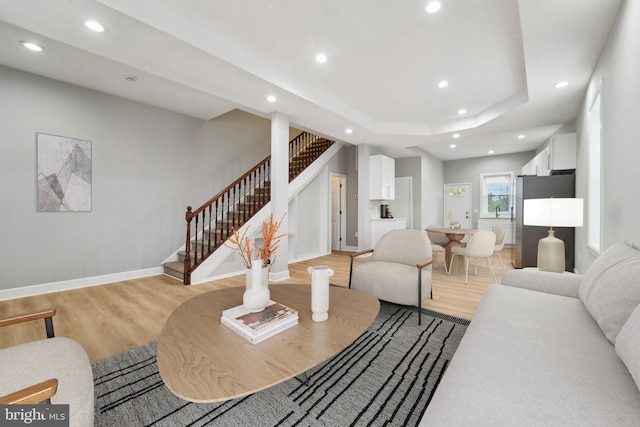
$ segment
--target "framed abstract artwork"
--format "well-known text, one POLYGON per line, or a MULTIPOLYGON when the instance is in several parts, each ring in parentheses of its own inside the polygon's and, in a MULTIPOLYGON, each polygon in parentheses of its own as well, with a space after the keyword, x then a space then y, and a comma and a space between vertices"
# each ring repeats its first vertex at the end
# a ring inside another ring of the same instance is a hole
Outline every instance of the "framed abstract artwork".
POLYGON ((37 198, 38 212, 90 212, 92 208, 92 164, 91 141, 41 133, 37 133, 37 198))

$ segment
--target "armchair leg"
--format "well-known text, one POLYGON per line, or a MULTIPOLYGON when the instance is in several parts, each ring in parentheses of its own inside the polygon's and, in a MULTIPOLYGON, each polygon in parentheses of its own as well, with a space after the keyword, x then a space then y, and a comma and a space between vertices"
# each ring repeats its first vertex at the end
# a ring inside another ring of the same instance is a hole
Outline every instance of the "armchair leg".
POLYGON ((418 314, 418 323, 420 327, 421 325, 421 310, 422 292, 421 287, 422 289, 422 270, 418 268, 418 302, 417 306, 418 314))

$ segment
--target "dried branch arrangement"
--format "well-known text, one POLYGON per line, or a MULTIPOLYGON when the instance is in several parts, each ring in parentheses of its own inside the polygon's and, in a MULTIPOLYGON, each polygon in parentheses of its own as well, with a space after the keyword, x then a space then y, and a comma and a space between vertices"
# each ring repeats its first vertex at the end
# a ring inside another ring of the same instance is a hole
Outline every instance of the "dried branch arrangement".
POLYGON ((236 228, 232 228, 233 234, 228 241, 230 244, 225 243, 226 246, 232 249, 237 250, 246 268, 251 268, 253 260, 261 259, 263 268, 270 264, 275 263, 277 250, 280 246, 280 239, 288 233, 276 234, 281 225, 282 221, 273 221, 273 214, 271 214, 268 222, 264 220, 262 229, 263 243, 262 248, 254 244, 255 252, 252 248, 250 240, 248 236, 249 227, 247 227, 241 235, 236 228))

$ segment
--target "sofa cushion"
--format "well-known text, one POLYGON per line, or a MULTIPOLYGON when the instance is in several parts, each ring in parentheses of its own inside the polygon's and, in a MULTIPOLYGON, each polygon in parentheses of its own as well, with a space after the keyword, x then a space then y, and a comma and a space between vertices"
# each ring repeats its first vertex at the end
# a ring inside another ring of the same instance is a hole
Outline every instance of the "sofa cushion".
POLYGON ((607 249, 594 261, 585 274, 579 292, 579 296, 610 342, 615 343, 616 337, 634 309, 640 304, 640 252, 627 242, 620 242, 607 249))
POLYGON ((615 350, 579 299, 493 284, 487 291, 470 324, 421 421, 421 426, 573 426, 636 425, 640 417, 640 392, 615 350))
MULTIPOLYGON (((418 269, 414 266, 410 266, 403 264, 378 261, 370 261, 357 266, 353 269, 351 287, 374 296, 382 300, 405 305, 416 305, 418 298, 418 269)), ((431 289, 431 272, 426 269, 422 269, 422 299, 429 298, 431 289)))
POLYGON ((615 349, 617 353, 633 377, 637 386, 640 390, 640 304, 633 312, 619 333, 616 340, 615 349))

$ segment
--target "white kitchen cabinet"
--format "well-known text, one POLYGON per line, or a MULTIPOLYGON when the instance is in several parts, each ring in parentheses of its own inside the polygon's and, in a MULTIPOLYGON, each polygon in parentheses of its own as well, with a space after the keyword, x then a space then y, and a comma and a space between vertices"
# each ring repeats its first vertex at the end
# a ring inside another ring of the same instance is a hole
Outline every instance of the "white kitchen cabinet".
POLYGON ((406 218, 380 219, 372 219, 371 222, 370 233, 371 231, 371 248, 375 248, 376 243, 378 242, 383 235, 390 231, 397 229, 402 229, 406 228, 406 218))
POLYGON ((383 155, 372 155, 369 159, 369 200, 395 200, 395 160, 383 155))
POLYGON ((522 171, 522 175, 530 175, 545 176, 549 175, 549 154, 550 150, 548 146, 536 155, 533 159, 523 166, 522 171))
POLYGON ((560 171, 575 170, 576 166, 577 149, 576 146, 576 133, 569 133, 567 134, 563 134, 555 135, 550 139, 549 150, 548 174, 561 173, 560 171))
POLYGON ((495 226, 496 227, 506 228, 505 244, 510 245, 515 245, 515 222, 510 221, 510 219, 490 218, 479 218, 477 226, 479 230, 489 231, 493 231, 495 226))

